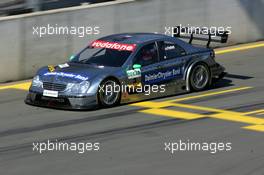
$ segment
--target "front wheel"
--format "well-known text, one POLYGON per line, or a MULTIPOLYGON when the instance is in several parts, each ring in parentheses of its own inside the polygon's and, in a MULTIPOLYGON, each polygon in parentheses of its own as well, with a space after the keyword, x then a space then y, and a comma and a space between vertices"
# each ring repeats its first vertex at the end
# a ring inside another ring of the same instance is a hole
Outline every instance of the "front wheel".
POLYGON ((100 87, 98 91, 98 96, 99 104, 100 104, 105 107, 109 107, 114 106, 119 104, 120 100, 121 93, 120 90, 119 85, 116 80, 112 79, 106 79, 108 80, 104 80, 100 85, 100 87))
POLYGON ((206 66, 202 64, 197 64, 199 65, 194 66, 191 72, 190 79, 190 85, 193 91, 199 91, 203 90, 208 87, 210 80, 210 73, 207 67, 208 66, 206 66))

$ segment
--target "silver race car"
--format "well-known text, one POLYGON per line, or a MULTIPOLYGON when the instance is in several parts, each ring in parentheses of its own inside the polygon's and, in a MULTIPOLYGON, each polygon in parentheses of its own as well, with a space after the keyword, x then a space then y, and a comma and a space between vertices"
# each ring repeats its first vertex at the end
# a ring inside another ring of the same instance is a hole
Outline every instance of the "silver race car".
MULTIPOLYGON (((225 75, 224 68, 215 61, 215 55, 213 49, 206 47, 198 47, 191 44, 192 40, 197 39, 206 40, 201 37, 189 36, 190 42, 188 43, 178 38, 180 35, 176 33, 174 37, 161 34, 145 33, 126 33, 107 36, 94 41, 77 54, 71 57, 68 62, 54 66, 47 66, 39 69, 33 80, 27 96, 25 102, 32 105, 71 109, 89 109, 101 105, 107 107, 116 105, 122 103, 126 103, 160 97, 188 91, 201 91, 213 84, 215 79, 220 79, 225 75)), ((227 39, 226 33, 220 36, 219 42, 225 43, 227 39)), ((212 40, 210 36, 207 40, 208 47, 212 40)))

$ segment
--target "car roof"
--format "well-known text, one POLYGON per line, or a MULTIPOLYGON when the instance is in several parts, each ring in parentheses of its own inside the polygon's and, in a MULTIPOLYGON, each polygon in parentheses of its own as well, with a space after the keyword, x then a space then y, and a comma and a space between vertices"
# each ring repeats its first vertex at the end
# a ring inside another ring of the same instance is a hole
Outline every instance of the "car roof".
POLYGON ((208 48, 199 47, 195 47, 192 45, 182 40, 175 37, 169 36, 164 34, 152 33, 121 33, 119 34, 115 34, 106 36, 99 39, 100 40, 102 40, 112 42, 116 42, 126 44, 133 44, 142 45, 148 42, 154 41, 161 40, 173 41, 174 42, 183 48, 188 53, 194 53, 200 51, 208 50, 208 48))
POLYGON ((116 34, 107 36, 99 39, 99 40, 103 40, 111 42, 118 42, 128 44, 139 44, 151 41, 153 41, 161 39, 171 39, 172 37, 163 34, 147 33, 122 33, 120 34, 116 34))

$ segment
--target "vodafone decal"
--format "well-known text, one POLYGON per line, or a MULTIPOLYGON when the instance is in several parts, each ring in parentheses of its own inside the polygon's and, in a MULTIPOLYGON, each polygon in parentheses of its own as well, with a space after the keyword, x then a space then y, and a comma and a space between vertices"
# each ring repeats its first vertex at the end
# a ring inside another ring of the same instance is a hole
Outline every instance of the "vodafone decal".
POLYGON ((118 50, 132 51, 136 48, 136 44, 125 44, 113 42, 104 41, 100 40, 96 40, 92 42, 91 45, 92 47, 101 48, 115 49, 118 50))

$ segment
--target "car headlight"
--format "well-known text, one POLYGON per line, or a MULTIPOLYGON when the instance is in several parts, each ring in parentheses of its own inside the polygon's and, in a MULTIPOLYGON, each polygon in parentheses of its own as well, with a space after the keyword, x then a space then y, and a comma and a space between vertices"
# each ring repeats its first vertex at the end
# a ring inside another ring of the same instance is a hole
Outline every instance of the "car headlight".
POLYGON ((83 81, 80 83, 68 83, 67 86, 67 91, 72 93, 79 94, 85 94, 87 93, 90 86, 90 83, 87 81, 83 81))
POLYGON ((41 81, 39 76, 37 75, 33 78, 32 82, 32 86, 36 87, 43 88, 43 82, 41 81))
POLYGON ((88 81, 84 81, 80 83, 80 93, 85 94, 83 93, 87 93, 90 86, 90 83, 88 81))

